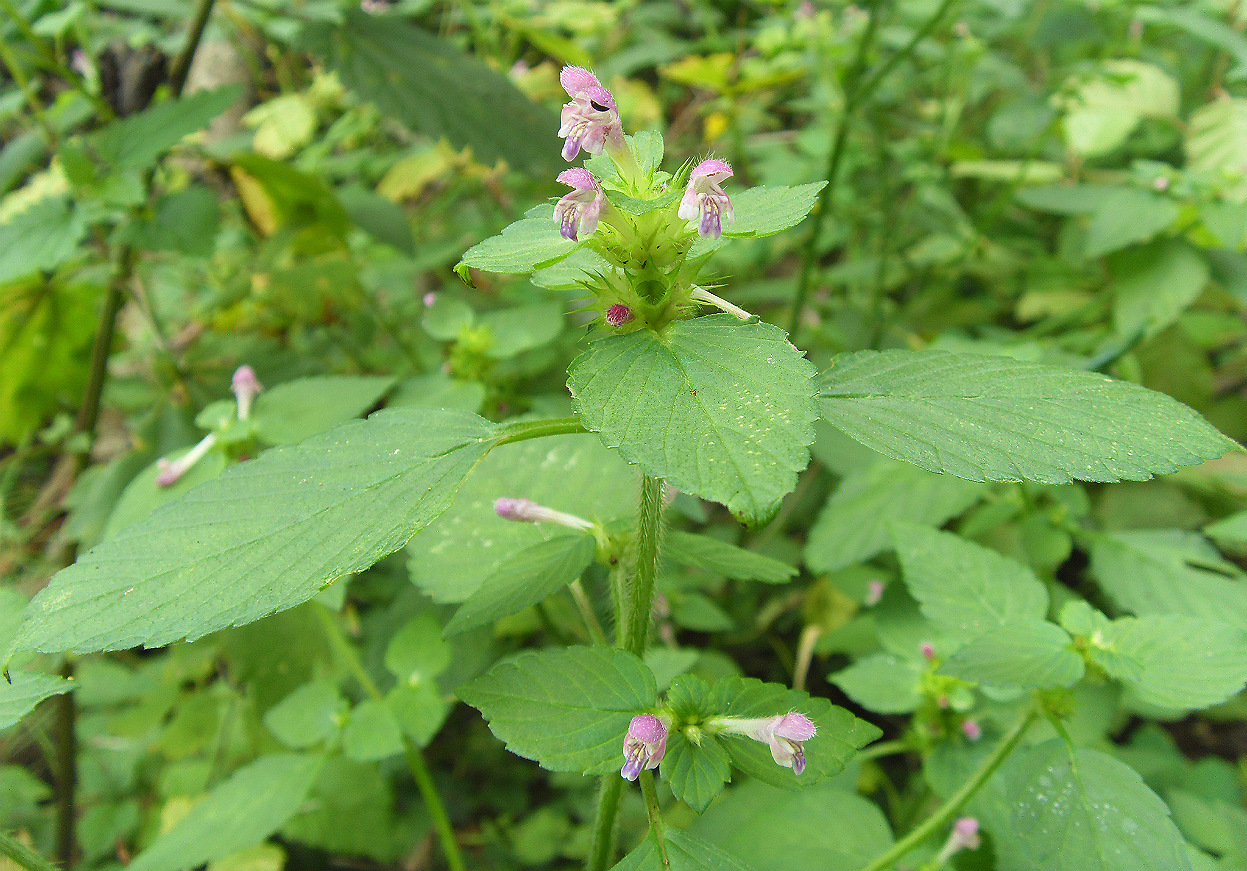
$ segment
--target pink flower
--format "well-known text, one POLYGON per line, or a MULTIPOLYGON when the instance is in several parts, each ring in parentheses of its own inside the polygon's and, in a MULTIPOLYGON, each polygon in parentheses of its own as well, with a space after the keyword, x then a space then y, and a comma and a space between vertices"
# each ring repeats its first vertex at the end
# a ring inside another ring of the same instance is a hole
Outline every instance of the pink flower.
POLYGON ((560 173, 557 179, 561 183, 571 186, 572 190, 559 199, 554 210, 554 220, 561 224, 561 236, 574 241, 578 239, 578 234, 592 234, 596 228, 605 199, 604 194, 593 175, 589 171, 582 168, 571 168, 560 173))
POLYGON ((920 646, 920 651, 923 657, 929 661, 934 661, 936 655, 934 647, 930 642, 923 642, 920 646))
POLYGON ((981 837, 979 833, 979 821, 973 817, 963 817, 957 820, 948 839, 939 852, 935 861, 936 867, 942 867, 956 854, 964 850, 976 850, 981 844, 981 837))
POLYGON ((962 732, 969 741, 976 742, 982 738, 982 728, 974 719, 966 719, 961 726, 962 732))
POLYGON ((495 514, 504 519, 521 522, 550 522, 576 529, 589 530, 595 529, 593 523, 580 517, 546 507, 527 499, 503 497, 495 501, 495 514))
POLYGON ((721 182, 734 174, 727 162, 715 159, 703 160, 693 171, 678 210, 678 217, 687 220, 698 219, 698 234, 703 237, 719 238, 723 222, 731 223, 735 218, 731 200, 721 187, 721 182))
POLYGON ((217 438, 216 433, 209 433, 196 445, 183 455, 172 461, 161 457, 157 462, 158 474, 156 482, 162 488, 170 486, 176 482, 192 467, 215 445, 217 438))
POLYGON ((237 402, 237 414, 239 421, 248 419, 253 399, 263 389, 253 369, 247 365, 242 365, 233 374, 231 387, 237 402))
POLYGON ((668 727, 660 718, 647 714, 635 716, 631 722, 625 739, 623 748, 625 763, 621 770, 621 776, 630 781, 635 781, 642 770, 650 770, 658 767, 665 752, 668 727))
POLYGON ((614 98, 610 91, 602 86, 595 76, 583 68, 567 66, 560 73, 560 82, 572 99, 563 107, 558 135, 566 140, 561 154, 568 161, 574 160, 581 149, 591 154, 601 154, 609 137, 613 148, 623 146, 622 127, 614 98))
POLYGON ((807 764, 802 743, 817 735, 817 726, 804 714, 791 712, 773 717, 752 719, 722 718, 716 721, 722 731, 729 734, 739 734, 767 744, 776 763, 792 770, 799 776, 805 769, 807 764))
POLYGON ((606 323, 612 326, 620 326, 633 320, 634 314, 630 307, 621 303, 617 303, 609 307, 605 315, 606 323))

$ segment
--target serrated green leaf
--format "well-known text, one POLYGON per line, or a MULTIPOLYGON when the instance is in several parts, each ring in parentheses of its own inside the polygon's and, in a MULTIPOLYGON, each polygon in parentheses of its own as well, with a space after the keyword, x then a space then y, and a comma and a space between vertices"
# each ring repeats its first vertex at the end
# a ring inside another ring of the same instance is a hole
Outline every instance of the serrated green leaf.
POLYGON ((526 217, 509 225, 499 234, 476 244, 465 252, 460 262, 460 267, 470 267, 490 272, 524 274, 553 265, 576 249, 579 243, 562 237, 557 223, 552 220, 553 210, 550 217, 526 217))
POLYGON ((795 712, 803 713, 814 722, 818 730, 816 736, 803 743, 807 766, 801 776, 776 764, 767 745, 744 736, 724 734, 721 739, 736 768, 753 778, 786 789, 796 789, 808 786, 842 771, 858 750, 882 734, 876 727, 855 717, 846 710, 832 705, 830 700, 755 679, 731 676, 718 680, 711 691, 710 706, 720 715, 739 718, 760 718, 795 712))
POLYGON ((724 786, 731 778, 729 754, 714 737, 703 737, 698 745, 688 741, 683 732, 675 732, 669 736, 660 769, 662 777, 677 799, 682 800, 698 813, 704 812, 710 804, 722 791, 724 786))
POLYGON ((683 565, 690 565, 737 580, 779 584, 785 583, 797 574, 797 569, 779 560, 703 535, 697 535, 672 529, 666 533, 663 540, 663 556, 683 565))
POLYGON ((723 227, 723 235, 730 237, 758 237, 772 235, 794 226, 802 221, 814 206, 826 182, 822 181, 795 186, 760 186, 751 188, 731 196, 736 219, 723 227))
POLYGON ((1177 614, 1229 623, 1240 628, 1247 628, 1247 580, 1236 566, 1226 561, 1198 535, 1178 530, 1149 530, 1124 532, 1094 537, 1091 547, 1091 572, 1100 586, 1119 606, 1140 616, 1177 614))
POLYGON ((501 497, 520 497, 594 521, 609 522, 630 516, 635 509, 640 475, 594 435, 584 434, 545 438, 503 445, 490 452, 456 496, 452 508, 409 542, 407 550, 412 581, 437 602, 462 602, 478 589, 486 578, 502 567, 513 554, 539 542, 564 534, 567 529, 553 524, 516 522, 502 519, 494 511, 495 500, 501 497))
POLYGON ((887 714, 913 712, 919 705, 922 699, 920 682, 924 667, 918 661, 881 653, 868 656, 858 660, 848 667, 828 677, 829 681, 837 686, 856 703, 871 711, 887 714))
POLYGON ((808 464, 808 446, 814 439, 813 368, 776 327, 760 323, 742 323, 728 314, 678 321, 660 335, 648 330, 598 339, 571 366, 568 385, 586 426, 600 433, 602 440, 654 477, 662 477, 679 490, 725 504, 736 515, 751 523, 769 516, 795 484, 797 473, 808 464))
POLYGON ((512 556, 503 566, 485 580, 479 589, 468 598, 446 626, 445 635, 452 635, 517 612, 546 598, 578 579, 594 558, 597 544, 592 536, 568 534, 530 545, 512 556))
POLYGON ((86 221, 65 197, 55 197, 38 202, 0 225, 0 285, 42 271, 51 271, 63 265, 73 258, 88 229, 86 221))
POLYGON ((1109 756, 1091 749, 1070 749, 1061 739, 1055 739, 1027 750, 1017 751, 997 776, 997 790, 1006 803, 1004 827, 993 831, 999 866, 1019 871, 1189 871, 1183 840, 1162 801, 1148 789, 1135 771, 1109 756))
POLYGON ((186 136, 206 126, 241 97, 242 89, 238 84, 199 92, 164 102, 135 115, 112 122, 91 136, 91 143, 99 159, 109 171, 145 169, 155 163, 163 153, 179 143, 186 136))
POLYGON ((40 702, 52 696, 70 691, 74 686, 72 682, 58 676, 13 669, 5 676, 0 676, 0 731, 15 724, 40 702))
POLYGON ((653 676, 641 660, 623 650, 600 647, 571 647, 566 649, 524 653, 495 665, 485 675, 460 688, 458 695, 463 701, 481 711, 493 732, 513 753, 534 760, 549 770, 602 775, 623 765, 623 743, 631 718, 655 706, 657 693, 653 676))
POLYGON ((350 423, 291 447, 276 448, 230 470, 99 545, 55 577, 32 602, 16 643, 19 649, 90 651, 164 645, 184 637, 196 638, 231 625, 236 627, 308 600, 327 582, 370 566, 398 548, 448 506, 455 491, 489 449, 494 425, 471 414, 427 409, 406 409, 379 413, 368 420, 350 423))
POLYGON ((292 444, 355 418, 374 406, 393 383, 393 378, 377 376, 315 376, 287 381, 261 393, 256 399, 251 419, 260 438, 270 444, 292 444))
POLYGON ((897 550, 909 592, 920 602, 923 614, 945 630, 968 640, 1004 624, 1043 618, 1048 608, 1048 591, 1029 568, 996 552, 952 534, 910 524, 898 524, 893 527, 897 550))
POLYGON ((978 481, 1027 479, 1043 482, 1139 480, 1218 456, 1239 446, 1188 408, 1165 395, 1095 373, 990 356, 932 351, 892 351, 841 354, 821 379, 820 403, 825 421, 878 452, 928 469, 978 481))
POLYGON ((665 835, 665 847, 667 855, 667 863, 663 859, 652 833, 637 847, 611 869, 611 871, 753 871, 719 848, 678 830, 667 829, 665 835))
POLYGON ((325 681, 317 680, 298 688, 265 713, 263 720, 269 731, 289 748, 304 749, 322 742, 337 732, 339 725, 339 715, 343 712, 344 702, 334 685, 325 681))
POLYGON ((172 828, 164 832, 128 866, 135 871, 183 871, 257 844, 272 834, 296 813, 310 790, 323 762, 319 755, 277 754, 260 757, 236 772, 214 789, 172 828))
POLYGON ((910 464, 887 459, 882 459, 844 478, 817 518, 807 537, 805 558, 810 570, 818 573, 831 572, 868 559, 891 547, 890 522, 901 521, 936 526, 961 513, 980 499, 986 490, 982 485, 953 476, 934 474, 910 464))
POLYGON ((1039 619, 1004 622, 958 649, 940 668, 938 672, 991 686, 1006 688, 1038 689, 1073 686, 1085 673, 1084 661, 1074 648, 1069 634, 1059 626, 1039 619))
POLYGON ((1201 708, 1222 702, 1241 691, 1247 682, 1247 629, 1220 621, 1174 614, 1117 619, 1104 634, 1102 642, 1111 651, 1137 664, 1138 668, 1123 672, 1106 664, 1109 675, 1121 680, 1141 702, 1163 708, 1181 710, 1201 708))

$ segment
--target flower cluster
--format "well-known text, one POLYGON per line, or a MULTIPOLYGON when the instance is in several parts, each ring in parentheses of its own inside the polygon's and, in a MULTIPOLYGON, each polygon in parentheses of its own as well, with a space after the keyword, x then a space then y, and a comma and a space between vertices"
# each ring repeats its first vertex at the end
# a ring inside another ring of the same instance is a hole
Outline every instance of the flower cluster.
MULTIPOLYGON (((806 716, 796 711, 767 718, 741 718, 719 717, 706 722, 703 729, 710 734, 739 735, 767 744, 776 763, 800 775, 807 768, 803 744, 817 734, 817 726, 806 716)), ((620 774, 626 779, 634 781, 641 771, 657 768, 665 753, 669 726, 666 721, 654 715, 644 714, 633 718, 626 736, 623 750, 625 762, 620 774)))

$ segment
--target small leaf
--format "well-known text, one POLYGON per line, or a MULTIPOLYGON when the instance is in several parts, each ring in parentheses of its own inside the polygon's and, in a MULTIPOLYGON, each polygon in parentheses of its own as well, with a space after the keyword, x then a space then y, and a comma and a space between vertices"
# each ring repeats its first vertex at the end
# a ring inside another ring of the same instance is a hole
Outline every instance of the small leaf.
POLYGON ((241 86, 231 86, 202 91, 162 103, 135 115, 112 122, 92 135, 91 142, 100 161, 110 171, 144 169, 154 164, 162 154, 177 144, 186 136, 204 127, 241 97, 241 86))
POLYGON ((686 739, 682 731, 669 735, 666 752, 661 763, 661 775, 676 798, 685 802, 697 813, 702 813, 721 792, 731 777, 730 763, 728 753, 715 738, 703 737, 698 745, 686 739))
POLYGON ((258 436, 269 444, 292 444, 355 418, 372 408, 393 383, 393 378, 374 376, 314 376, 284 382, 260 394, 256 399, 252 419, 258 436))
POLYGON ((1110 287, 1114 295, 1114 321, 1117 332, 1124 336, 1130 336, 1142 329, 1147 337, 1154 336, 1177 320, 1184 310, 1199 297, 1210 278, 1210 270, 1206 261, 1186 243, 1176 240, 1164 240, 1150 245, 1128 249, 1110 258, 1109 265, 1113 277, 1110 287))
POLYGON ((828 680, 837 686, 856 703, 873 712, 887 714, 909 713, 915 710, 921 702, 921 677, 925 669, 917 660, 903 659, 887 654, 875 654, 859 659, 848 667, 830 676, 828 680))
MULTIPOLYGON (((1243 169, 1247 164, 1247 98, 1222 96, 1192 112, 1186 132, 1185 147, 1189 168, 1226 185, 1224 195, 1233 202, 1247 202, 1247 180, 1243 169)), ((1242 47, 1242 36, 1231 31, 1242 47)))
POLYGON ((784 584, 797 574, 797 569, 771 557, 741 548, 708 536, 693 534, 676 530, 666 532, 663 541, 663 556, 681 564, 693 566, 737 580, 748 581, 757 581, 770 584, 784 584))
POLYGON ((1083 678, 1085 671, 1084 661, 1074 648, 1070 636, 1060 627, 1043 620, 1029 619, 1003 623, 959 648, 939 669, 939 673, 1001 688, 1041 689, 1072 686, 1083 678))
POLYGON ((342 733, 342 745, 344 754, 353 760, 365 762, 383 759, 403 751, 402 733, 398 721, 389 704, 384 700, 366 699, 353 709, 342 733))
POLYGON ((775 234, 798 224, 805 218, 817 202, 819 193, 826 185, 825 181, 793 186, 761 186, 751 188, 731 196, 736 221, 724 226, 722 235, 732 237, 760 237, 775 234))
POLYGON ((269 731, 289 748, 304 749, 322 742, 337 732, 339 725, 339 716, 343 708, 343 700, 333 684, 318 680, 298 688, 265 713, 263 720, 269 731))
POLYGON ((1126 187, 1108 189, 1101 199, 1088 224, 1083 253, 1086 258, 1099 257, 1141 242, 1147 242, 1172 226, 1180 216, 1179 204, 1167 196, 1152 191, 1126 187))
POLYGON ((34 708, 38 703, 52 696, 70 691, 75 687, 72 682, 58 676, 13 669, 5 676, 0 676, 0 730, 6 729, 16 723, 34 708))
POLYGON ((677 322, 660 335, 648 330, 598 339, 571 366, 568 385, 586 426, 600 433, 603 441, 653 477, 662 477, 681 491, 723 503, 739 517, 751 523, 771 516, 808 462, 807 447, 814 439, 813 368, 776 327, 760 323, 745 323, 725 314, 677 322))
POLYGON ((500 234, 484 240, 466 251, 456 269, 464 276, 463 266, 497 273, 526 274, 558 262, 575 250, 579 243, 564 238, 560 233, 559 226, 553 219, 552 207, 548 217, 527 217, 508 225, 500 234))
POLYGON ((79 242, 85 237, 88 227, 80 212, 63 197, 53 197, 37 203, 0 224, 0 286, 37 272, 54 270, 70 261, 76 254, 79 242))
POLYGON ((427 684, 445 670, 451 661, 452 653, 450 646, 443 639, 440 623, 432 613, 426 612, 414 617, 400 628, 389 641, 385 651, 384 662, 386 667, 403 685, 416 686, 427 684))
POLYGON ((469 597, 446 626, 445 635, 457 634, 499 618, 513 614, 541 601, 578 579, 595 557, 596 543, 592 536, 570 534, 534 544, 518 552, 483 583, 479 589, 469 597))
POLYGON ((127 867, 133 871, 184 871, 260 843, 284 824, 299 809, 312 786, 323 762, 322 757, 311 755, 278 754, 259 757, 216 787, 172 828, 164 832, 127 867))
POLYGON ((481 711, 493 732, 515 754, 535 760, 549 770, 602 775, 623 765, 623 743, 631 718, 655 706, 657 693, 653 675, 640 659, 622 650, 602 647, 571 647, 566 649, 524 653, 496 665, 484 675, 459 689, 459 698, 481 711))
POLYGON ((652 832, 641 845, 632 850, 625 858, 613 867, 610 871, 753 871, 716 847, 679 830, 667 829, 665 835, 665 847, 668 862, 664 862, 652 832))
POLYGON ((1109 650, 1138 666, 1122 673, 1105 663, 1110 675, 1121 680, 1140 701, 1163 708, 1181 710, 1202 708, 1222 702, 1241 691, 1247 683, 1247 629, 1219 621, 1174 614, 1119 619, 1112 623, 1102 642, 1109 650))
POLYGON ((1065 483, 1074 479, 1093 481, 1140 480, 1215 457, 1239 447, 1191 410, 1165 395, 1095 373, 990 356, 944 352, 895 350, 841 354, 821 380, 820 402, 825 421, 880 453, 929 469, 976 481, 1029 479, 1045 483, 1065 483))

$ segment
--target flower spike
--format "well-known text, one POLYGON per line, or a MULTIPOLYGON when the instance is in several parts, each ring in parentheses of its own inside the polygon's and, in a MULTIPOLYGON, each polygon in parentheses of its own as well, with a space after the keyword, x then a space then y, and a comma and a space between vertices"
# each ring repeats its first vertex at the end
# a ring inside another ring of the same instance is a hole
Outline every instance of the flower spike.
POLYGON ((734 210, 730 199, 721 186, 722 182, 733 175, 730 165, 723 161, 715 159, 708 159, 701 162, 693 171, 678 210, 678 216, 685 220, 698 220, 698 232, 701 237, 720 238, 723 223, 731 223, 734 219, 734 210))
POLYGON ((635 781, 642 770, 650 770, 658 767, 665 753, 668 728, 666 724, 656 716, 645 714, 634 717, 631 722, 625 739, 623 748, 625 763, 621 770, 621 776, 630 781, 635 781))
POLYGON ((554 220, 561 225, 560 234, 567 239, 576 241, 580 234, 592 234, 596 229, 605 200, 604 193, 591 172, 582 168, 572 168, 561 172, 556 180, 574 189, 560 198, 554 209, 554 220))
POLYGON ((609 138, 613 150, 623 148, 622 125, 613 95, 598 80, 593 74, 583 68, 567 66, 560 73, 560 81, 572 100, 564 106, 561 113, 561 125, 557 135, 566 139, 561 155, 568 161, 574 160, 582 149, 590 154, 601 154, 609 138))

